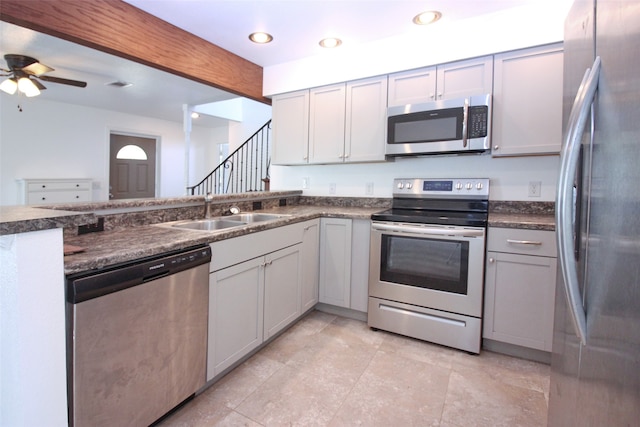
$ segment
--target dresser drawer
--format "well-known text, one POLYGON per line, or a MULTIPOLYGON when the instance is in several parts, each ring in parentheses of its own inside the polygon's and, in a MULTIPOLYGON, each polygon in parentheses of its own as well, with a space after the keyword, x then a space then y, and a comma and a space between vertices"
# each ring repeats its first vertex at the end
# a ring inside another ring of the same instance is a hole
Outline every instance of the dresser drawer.
POLYGON ((34 182, 28 183, 27 190, 28 192, 41 191, 54 191, 77 190, 89 190, 91 183, 86 181, 79 181, 77 182, 34 182))
POLYGON ((88 190, 82 191, 49 191, 29 192, 27 198, 27 204, 43 204, 58 203, 81 202, 89 202, 91 196, 88 190))
POLYGON ((552 257, 557 257, 555 231, 517 229, 505 228, 489 227, 488 231, 487 248, 488 251, 533 255, 552 257))

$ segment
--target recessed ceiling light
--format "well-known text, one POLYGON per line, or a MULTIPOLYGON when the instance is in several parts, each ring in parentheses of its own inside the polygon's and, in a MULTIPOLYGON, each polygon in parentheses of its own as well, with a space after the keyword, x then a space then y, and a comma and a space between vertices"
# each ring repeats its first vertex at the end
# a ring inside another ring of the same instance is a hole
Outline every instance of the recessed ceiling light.
POLYGON ((324 48, 334 48, 339 46, 343 43, 342 42, 339 38, 333 38, 329 37, 331 38, 326 38, 321 40, 319 43, 320 46, 324 48))
POLYGON ((417 15, 413 18, 413 22, 418 25, 426 25, 431 24, 439 20, 442 16, 441 12, 435 11, 427 11, 421 13, 417 15))
POLYGON ((263 32, 255 32, 251 34, 250 33, 249 38, 252 42, 260 44, 265 44, 270 42, 274 39, 273 38, 270 34, 263 32))

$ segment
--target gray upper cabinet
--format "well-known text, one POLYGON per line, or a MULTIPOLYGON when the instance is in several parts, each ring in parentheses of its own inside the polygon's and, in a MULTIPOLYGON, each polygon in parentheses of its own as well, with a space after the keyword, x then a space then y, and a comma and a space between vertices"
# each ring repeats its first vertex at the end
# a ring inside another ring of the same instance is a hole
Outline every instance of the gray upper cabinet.
POLYGON ((389 75, 388 107, 427 102, 438 100, 457 98, 481 94, 492 93, 493 79, 493 56, 488 56, 460 61, 389 75))
POLYGON ((563 45, 554 44, 495 55, 492 142, 492 156, 512 156, 558 154, 562 143, 563 45))
POLYGON ((321 87, 275 96, 272 103, 273 113, 273 133, 274 139, 272 163, 282 165, 317 164, 333 164, 337 163, 385 161, 384 150, 386 126, 387 77, 383 76, 321 87))
POLYGON ((304 164, 308 163, 309 119, 309 89, 275 96, 272 101, 272 111, 273 137, 275 142, 272 149, 272 163, 280 165, 289 165, 304 164))
POLYGON ((344 161, 345 106, 346 98, 346 84, 339 84, 315 88, 310 91, 309 128, 309 163, 339 163, 344 161))

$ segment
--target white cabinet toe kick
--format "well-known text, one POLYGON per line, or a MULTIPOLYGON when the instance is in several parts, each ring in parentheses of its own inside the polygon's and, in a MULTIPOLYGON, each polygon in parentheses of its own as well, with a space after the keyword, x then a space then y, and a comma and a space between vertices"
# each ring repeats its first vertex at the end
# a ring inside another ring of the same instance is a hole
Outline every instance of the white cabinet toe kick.
POLYGON ((426 308, 373 297, 369 297, 368 310, 368 326, 379 329, 455 348, 476 354, 480 353, 481 339, 481 319, 473 317, 426 308))

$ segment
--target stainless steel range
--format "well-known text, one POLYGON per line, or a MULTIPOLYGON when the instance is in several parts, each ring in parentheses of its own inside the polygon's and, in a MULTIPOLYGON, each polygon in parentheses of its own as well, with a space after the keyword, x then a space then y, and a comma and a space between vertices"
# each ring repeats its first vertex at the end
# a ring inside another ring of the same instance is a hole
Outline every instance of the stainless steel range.
POLYGON ((485 242, 488 211, 489 179, 395 179, 392 209, 372 215, 368 315, 368 326, 476 353, 480 353, 483 297, 485 242))

